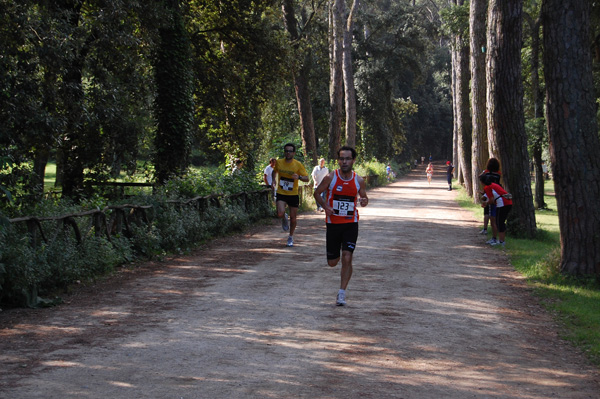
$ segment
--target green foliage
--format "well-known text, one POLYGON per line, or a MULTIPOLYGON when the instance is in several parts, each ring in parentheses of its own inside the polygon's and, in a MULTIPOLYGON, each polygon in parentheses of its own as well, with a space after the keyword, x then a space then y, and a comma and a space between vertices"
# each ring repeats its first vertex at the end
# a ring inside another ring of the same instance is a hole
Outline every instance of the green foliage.
POLYGON ((164 196, 169 199, 190 198, 212 194, 232 194, 242 192, 249 192, 261 188, 262 174, 259 180, 248 171, 243 170, 239 173, 233 174, 228 170, 223 167, 217 168, 203 168, 191 170, 186 176, 171 179, 165 184, 157 189, 156 193, 164 196))
POLYGON ((440 11, 440 16, 442 20, 441 30, 444 35, 451 38, 457 36, 461 37, 468 42, 469 32, 469 9, 470 5, 468 1, 460 5, 454 5, 444 8, 440 11))
POLYGON ((420 12, 421 8, 415 8, 404 2, 393 2, 385 5, 377 4, 365 6, 359 21, 370 28, 368 36, 356 35, 356 60, 355 75, 357 94, 359 125, 359 151, 363 157, 384 160, 394 157, 399 161, 407 161, 425 153, 444 157, 452 143, 452 114, 448 71, 450 67, 449 49, 438 47, 435 43, 439 38, 436 25, 420 12), (410 102, 418 107, 418 112, 400 112, 402 101, 410 102))
POLYGON ((245 160, 247 165, 252 169, 255 160, 253 156, 258 148, 262 105, 282 83, 288 85, 286 72, 287 41, 281 25, 280 10, 269 1, 248 2, 244 1, 210 2, 191 2, 190 7, 190 33, 193 45, 193 66, 196 80, 195 93, 196 108, 195 113, 196 122, 200 129, 195 144, 205 152, 216 152, 245 160))
POLYGON ((161 185, 170 178, 183 175, 189 164, 193 126, 193 74, 191 64, 191 44, 179 7, 169 8, 167 21, 159 29, 160 40, 155 68, 155 79, 157 86, 156 109, 158 127, 155 139, 155 158, 156 176, 158 181, 161 185))
POLYGON ((545 118, 534 118, 530 119, 525 119, 525 128, 528 139, 528 148, 530 155, 533 153, 534 146, 538 146, 540 148, 546 148, 548 145, 548 138, 546 133, 547 131, 546 129, 545 118))
MULTIPOLYGON (((371 161, 366 161, 355 164, 354 169, 359 176, 367 177, 367 182, 369 186, 382 186, 388 183, 386 170, 387 164, 376 160, 369 160, 371 161), (372 177, 376 177, 376 180, 372 180, 372 177)), ((390 165, 398 177, 406 171, 403 167, 392 161, 390 165)))
MULTIPOLYGON (((1 3, 3 19, 0 25, 0 46, 3 50, 3 56, 0 60, 0 115, 0 154, 10 155, 17 167, 34 159, 41 161, 57 154, 74 162, 76 176, 82 174, 84 169, 92 173, 109 170, 116 175, 123 166, 131 169, 145 136, 153 130, 149 98, 153 85, 148 80, 148 37, 140 37, 139 3, 106 2, 100 7, 94 2, 77 2, 62 8, 63 2, 5 1, 1 3)), ((36 192, 38 186, 24 186, 29 192, 36 192)), ((41 181, 44 176, 35 176, 41 181)))
POLYGON ((31 165, 26 163, 17 164, 12 163, 6 164, 4 168, 0 168, 0 213, 7 213, 9 209, 23 209, 36 201, 38 197, 35 193, 37 190, 30 189, 35 183, 35 177, 31 165))
MULTIPOLYGON (((113 271, 117 266, 140 259, 160 257, 168 253, 183 253, 208 239, 242 229, 251 223, 273 213, 271 201, 266 195, 236 195, 263 189, 255 177, 248 171, 233 175, 223 169, 206 169, 169 181, 152 196, 142 196, 121 200, 129 204, 153 205, 148 214, 150 224, 130 220, 130 233, 111 234, 110 241, 102 232, 97 236, 94 229, 89 229, 89 217, 74 218, 83 235, 81 243, 77 242, 71 226, 52 232, 56 222, 52 221, 43 222, 47 242, 42 241, 38 246, 32 246, 25 223, 0 223, 0 301, 21 305, 40 306, 37 296, 53 295, 76 282, 88 282, 113 271), (211 194, 218 194, 213 200, 207 201, 192 199, 211 194)), ((76 206, 67 200, 57 201, 46 200, 28 209, 38 217, 72 214, 91 209, 103 209, 109 204, 103 197, 93 196, 76 206)), ((108 219, 112 213, 106 210, 108 219)))

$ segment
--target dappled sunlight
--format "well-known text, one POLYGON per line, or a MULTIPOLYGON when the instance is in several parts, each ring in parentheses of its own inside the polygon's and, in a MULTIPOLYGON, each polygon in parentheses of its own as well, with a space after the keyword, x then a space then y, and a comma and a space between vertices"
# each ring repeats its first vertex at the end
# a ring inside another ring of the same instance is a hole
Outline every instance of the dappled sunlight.
POLYGON ((0 329, 0 337, 7 337, 17 335, 35 334, 37 336, 41 337, 50 336, 57 333, 72 335, 78 334, 82 332, 82 328, 71 326, 61 326, 43 325, 17 324, 10 328, 0 329))
POLYGON ((109 316, 116 317, 125 317, 131 314, 130 313, 130 312, 117 311, 111 310, 100 310, 96 311, 93 311, 89 314, 95 317, 105 317, 109 316))
POLYGON ((189 276, 181 275, 174 275, 170 274, 172 275, 164 276, 165 279, 176 282, 179 281, 185 282, 186 281, 194 280, 194 278, 189 276))
POLYGON ((155 289, 151 291, 156 294, 175 295, 184 295, 184 292, 180 290, 166 289, 155 289))
POLYGON ((82 363, 66 361, 62 360, 57 360, 55 361, 47 361, 41 362, 41 364, 46 366, 53 367, 81 367, 85 366, 82 363))
POLYGON ((481 248, 481 245, 472 245, 464 244, 462 245, 456 245, 452 248, 461 249, 474 249, 476 250, 481 248))
MULTIPOLYGON (((457 298, 451 298, 450 300, 444 301, 437 299, 422 297, 403 297, 403 301, 413 302, 417 308, 427 312, 446 316, 457 315, 485 322, 498 322, 501 318, 494 313, 496 303, 487 303, 483 300, 475 301, 457 298)), ((500 328, 499 324, 496 328, 500 328)))
POLYGON ((132 384, 120 381, 107 381, 108 384, 114 385, 118 387, 125 388, 136 388, 136 386, 132 384))
MULTIPOLYGON (((241 384, 258 384, 266 397, 276 397, 290 386, 307 387, 302 370, 320 368, 319 376, 311 382, 321 384, 328 379, 344 380, 348 379, 359 380, 368 387, 374 384, 389 384, 390 389, 402 392, 402 387, 411 386, 418 389, 433 389, 438 393, 448 392, 450 396, 471 395, 496 395, 499 390, 505 392, 502 397, 509 398, 512 384, 576 387, 566 382, 552 377, 574 377, 568 373, 540 367, 530 370, 525 374, 517 370, 518 356, 513 358, 514 364, 507 362, 496 362, 491 366, 485 365, 485 360, 496 355, 478 347, 478 342, 473 342, 472 350, 457 355, 448 347, 435 343, 408 342, 397 343, 378 337, 354 333, 351 327, 338 332, 332 332, 325 340, 321 331, 301 328, 274 328, 267 330, 245 328, 243 322, 234 327, 220 331, 202 328, 202 336, 209 340, 216 339, 224 343, 221 350, 224 363, 204 375, 188 375, 185 380, 217 384, 237 381, 241 384), (242 340, 249 344, 239 353, 230 350, 225 342, 229 340, 242 340), (274 373, 262 363, 255 363, 257 350, 265 362, 273 361, 279 365, 274 373), (240 369, 235 366, 238 361, 249 363, 247 368, 240 369), (473 368, 464 366, 471 363, 484 362, 481 366, 473 368), (236 379, 231 372, 234 367, 238 370, 236 379), (283 359, 296 359, 289 362, 283 359)), ((444 303, 443 307, 465 309, 477 305, 468 301, 460 304, 444 303)), ((424 301, 422 298, 406 298, 410 300, 424 301)), ((440 303, 430 303, 438 308, 440 303)))

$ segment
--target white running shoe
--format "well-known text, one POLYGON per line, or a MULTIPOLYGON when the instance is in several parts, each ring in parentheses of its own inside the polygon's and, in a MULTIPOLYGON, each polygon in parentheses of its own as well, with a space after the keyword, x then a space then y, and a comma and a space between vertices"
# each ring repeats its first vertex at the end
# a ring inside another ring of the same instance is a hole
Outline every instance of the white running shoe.
POLYGON ((293 238, 292 236, 288 236, 287 243, 286 245, 289 247, 293 247, 293 238))
POLYGON ((339 306, 345 306, 346 304, 345 297, 345 293, 343 292, 338 292, 336 299, 336 305, 339 306))
POLYGON ((487 234, 487 230, 485 229, 483 229, 478 233, 483 235, 486 234, 487 234))
POLYGON ((494 243, 496 243, 499 241, 495 238, 491 238, 490 240, 486 241, 486 243, 492 245, 497 245, 494 243))
POLYGON ((288 214, 286 213, 284 213, 284 217, 282 219, 282 228, 284 231, 288 231, 289 229, 289 225, 288 214))
POLYGON ((505 242, 501 241, 494 241, 496 242, 490 244, 493 246, 497 246, 499 245, 503 247, 505 246, 505 242))

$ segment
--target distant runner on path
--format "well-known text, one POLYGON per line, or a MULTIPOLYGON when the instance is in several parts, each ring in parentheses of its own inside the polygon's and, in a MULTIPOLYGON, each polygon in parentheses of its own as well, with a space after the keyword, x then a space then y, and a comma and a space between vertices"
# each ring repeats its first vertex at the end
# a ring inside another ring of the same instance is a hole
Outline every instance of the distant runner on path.
POLYGON ((430 162, 426 170, 427 179, 430 186, 432 178, 433 174, 433 166, 431 162, 430 162))
POLYGON ((340 259, 340 249, 342 262, 340 287, 336 299, 336 306, 346 306, 346 290, 352 274, 352 259, 358 235, 358 223, 357 196, 362 207, 367 206, 368 202, 364 179, 353 172, 353 167, 357 154, 353 147, 343 146, 338 151, 338 162, 339 168, 326 176, 314 192, 314 197, 317 203, 325 210, 327 227, 326 238, 327 259, 329 266, 333 267, 337 265, 340 259), (320 195, 326 191, 326 200, 320 195))

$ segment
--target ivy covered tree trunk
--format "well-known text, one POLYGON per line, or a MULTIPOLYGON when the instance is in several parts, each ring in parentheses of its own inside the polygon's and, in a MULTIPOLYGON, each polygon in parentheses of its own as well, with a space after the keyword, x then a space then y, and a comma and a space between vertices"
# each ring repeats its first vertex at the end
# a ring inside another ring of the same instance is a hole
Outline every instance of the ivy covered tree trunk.
MULTIPOLYGON (((299 67, 293 71, 295 92, 300 119, 302 142, 306 157, 312 161, 312 165, 318 164, 318 156, 316 148, 316 142, 312 109, 308 75, 309 75, 309 56, 298 54, 302 61, 298 61, 299 67)), ((282 6, 285 24, 294 48, 298 51, 301 38, 297 28, 298 22, 295 15, 294 8, 294 2, 291 0, 284 0, 282 6)))
MULTIPOLYGON (((480 185, 478 177, 480 173, 484 170, 489 156, 488 147, 486 105, 486 86, 485 63, 486 37, 486 27, 485 23, 487 10, 487 0, 471 0, 470 7, 470 39, 471 92, 472 132, 472 156, 471 161, 472 183, 474 193, 480 185)), ((473 195, 475 203, 480 203, 480 195, 473 195)))
POLYGON ((156 179, 159 184, 165 183, 169 178, 182 175, 189 165, 193 120, 193 87, 190 44, 181 13, 179 0, 170 0, 166 2, 168 21, 159 30, 160 41, 156 59, 155 76, 157 91, 156 103, 157 129, 155 140, 155 159, 156 179))
MULTIPOLYGON (((85 49, 75 46, 72 50, 73 60, 69 64, 65 72, 63 90, 61 96, 65 105, 65 131, 60 141, 60 150, 62 154, 62 195, 75 200, 79 199, 83 194, 85 145, 83 116, 84 112, 84 95, 82 79, 85 56, 85 49)), ((67 15, 71 31, 75 32, 79 26, 83 1, 65 1, 56 2, 57 12, 63 12, 67 15)))
POLYGON ((343 30, 344 0, 330 0, 329 7, 329 44, 330 66, 330 87, 329 91, 330 97, 329 144, 329 159, 337 159, 337 152, 340 146, 341 140, 341 135, 343 104, 343 72, 342 68, 343 48, 343 30))
POLYGON ((561 240, 561 258, 560 267, 562 272, 577 275, 600 275, 600 208, 598 204, 600 196, 600 143, 598 131, 590 49, 590 2, 583 0, 566 1, 562 0, 544 0, 542 7, 542 16, 544 51, 544 68, 546 80, 546 106, 552 168, 558 211, 561 240))
POLYGON ((487 75, 487 114, 490 145, 492 155, 499 159, 505 188, 513 195, 513 206, 508 219, 509 233, 533 238, 536 232, 535 212, 533 202, 529 169, 529 159, 524 120, 522 74, 521 76, 522 13, 522 0, 490 0, 488 14, 487 75))

